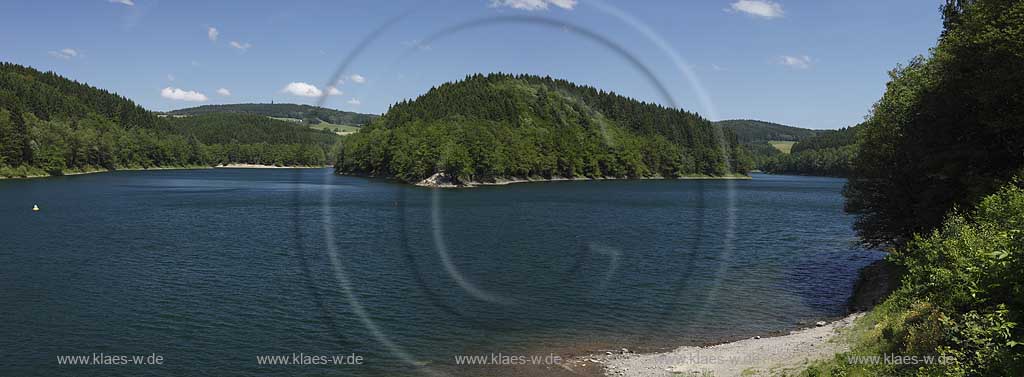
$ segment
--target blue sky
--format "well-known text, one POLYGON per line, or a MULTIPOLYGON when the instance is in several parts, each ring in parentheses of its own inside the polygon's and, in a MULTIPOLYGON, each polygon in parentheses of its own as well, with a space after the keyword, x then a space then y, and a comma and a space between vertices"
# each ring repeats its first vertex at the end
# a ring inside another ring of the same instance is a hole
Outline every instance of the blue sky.
POLYGON ((316 94, 326 94, 326 107, 381 114, 394 102, 419 95, 435 85, 478 72, 528 73, 563 78, 647 101, 676 105, 714 119, 752 118, 817 129, 836 128, 859 123, 882 93, 889 69, 933 47, 941 28, 939 1, 800 1, 788 0, 614 1, 610 0, 292 1, 85 0, 65 1, 8 0, 0 4, 0 59, 49 71, 127 96, 151 110, 166 110, 205 104, 255 102, 317 103, 316 94), (637 66, 610 48, 581 33, 577 28, 614 43, 642 64, 670 91, 671 99, 663 97, 637 66), (387 22, 394 21, 355 58, 339 83, 330 79, 342 60, 362 41, 387 22), (422 41, 440 31, 480 20, 486 20, 428 42, 422 41), (549 23, 509 21, 540 17, 549 23))

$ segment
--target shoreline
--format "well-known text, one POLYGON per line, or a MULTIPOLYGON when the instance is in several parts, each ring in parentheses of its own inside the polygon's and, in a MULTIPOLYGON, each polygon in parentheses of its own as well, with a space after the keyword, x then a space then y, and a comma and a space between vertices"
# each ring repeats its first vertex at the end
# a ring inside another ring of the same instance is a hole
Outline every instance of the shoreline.
POLYGON ((573 357, 561 366, 572 371, 582 372, 588 376, 621 376, 654 377, 686 375, 743 376, 774 375, 801 371, 812 362, 832 358, 837 353, 845 352, 851 346, 838 338, 866 313, 858 312, 830 322, 818 322, 818 326, 794 330, 784 335, 763 337, 759 336, 707 346, 682 346, 666 352, 642 353, 632 353, 627 350, 573 357))
POLYGON ((621 352, 601 350, 582 350, 582 356, 566 355, 563 367, 574 374, 592 377, 605 376, 617 377, 632 376, 644 377, 690 375, 738 376, 787 375, 800 372, 813 362, 830 359, 835 355, 850 350, 850 344, 841 337, 859 319, 898 287, 899 269, 885 259, 880 259, 861 269, 847 305, 850 314, 842 318, 816 322, 814 327, 797 328, 785 334, 762 336, 697 346, 680 346, 668 351, 633 353, 623 348, 621 352))
POLYGON ((478 181, 458 182, 446 173, 436 173, 430 177, 413 184, 415 186, 433 188, 468 188, 488 186, 503 186, 512 184, 575 181, 633 180, 748 180, 753 178, 748 175, 735 174, 720 176, 696 175, 669 178, 661 176, 639 177, 567 177, 554 176, 550 178, 536 177, 502 177, 496 178, 492 181, 478 181))
POLYGON ((18 180, 48 178, 83 175, 115 172, 124 171, 142 171, 165 170, 195 170, 218 169, 306 169, 327 168, 332 167, 328 165, 322 166, 280 166, 268 165, 246 164, 225 164, 214 166, 176 166, 137 168, 98 169, 93 170, 64 172, 59 175, 34 175, 10 177, 4 176, 0 176, 0 180, 18 180))
MULTIPOLYGON (((850 344, 842 339, 845 332, 853 326, 855 321, 864 316, 865 312, 856 312, 838 320, 817 322, 816 326, 797 329, 783 334, 767 336, 758 336, 708 345, 683 345, 664 351, 648 351, 636 352, 626 348, 612 350, 592 349, 563 354, 563 362, 560 366, 568 375, 594 377, 656 377, 679 376, 762 376, 789 375, 798 373, 814 362, 831 359, 838 353, 849 350, 850 344)), ((514 372, 509 375, 520 375, 514 372)))
POLYGON ((213 167, 205 166, 195 166, 191 167, 183 166, 173 166, 171 167, 160 167, 138 168, 120 168, 111 170, 109 169, 100 169, 81 171, 75 171, 63 172, 59 175, 52 175, 48 174, 44 175, 34 175, 11 177, 0 177, 0 180, 18 180, 27 179, 48 178, 69 176, 86 175, 90 174, 107 173, 121 171, 137 171, 160 170, 191 170, 210 169, 213 167))
POLYGON ((702 343, 685 343, 673 346, 649 346, 634 344, 627 349, 623 344, 584 341, 571 345, 535 348, 525 354, 533 356, 559 355, 562 361, 555 364, 489 365, 446 365, 455 376, 484 375, 499 377, 523 377, 540 375, 558 377, 662 377, 685 376, 761 376, 794 375, 814 362, 833 358, 835 354, 848 351, 850 346, 846 334, 866 312, 858 312, 841 317, 834 317, 789 330, 702 343))
POLYGON ((249 164, 234 163, 230 164, 224 164, 211 167, 217 169, 223 169, 227 168, 234 169, 312 169, 327 168, 332 167, 328 165, 318 166, 279 166, 273 165, 253 164, 249 164))

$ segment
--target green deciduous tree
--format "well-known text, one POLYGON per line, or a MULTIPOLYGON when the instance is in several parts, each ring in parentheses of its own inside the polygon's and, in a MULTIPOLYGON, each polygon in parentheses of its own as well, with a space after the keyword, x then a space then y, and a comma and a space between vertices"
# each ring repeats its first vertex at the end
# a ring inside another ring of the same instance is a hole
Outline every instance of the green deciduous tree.
POLYGON ((853 171, 846 192, 848 209, 861 214, 856 226, 863 240, 871 244, 901 243, 915 233, 935 229, 947 211, 957 206, 969 207, 985 195, 992 192, 1021 168, 1024 161, 1024 72, 1024 2, 1005 0, 949 1, 943 9, 945 29, 930 58, 918 58, 893 71, 885 93, 859 135, 861 146, 853 161, 853 171))

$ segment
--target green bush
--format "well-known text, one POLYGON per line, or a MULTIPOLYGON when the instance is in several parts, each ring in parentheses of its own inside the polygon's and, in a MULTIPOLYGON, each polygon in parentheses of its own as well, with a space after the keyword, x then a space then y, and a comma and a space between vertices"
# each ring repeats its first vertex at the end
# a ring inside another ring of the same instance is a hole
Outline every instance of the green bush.
MULTIPOLYGON (((938 344, 938 355, 951 356, 955 363, 931 368, 946 375, 1003 375, 1012 370, 1016 376, 1024 373, 1024 348, 1017 342, 1023 342, 1020 324, 1024 308, 1024 222, 1024 193, 1018 181, 985 198, 971 215, 956 214, 947 219, 942 228, 928 237, 916 237, 906 249, 893 256, 908 268, 903 283, 907 288, 904 293, 933 304, 938 314, 937 319, 941 325, 935 328, 938 344)), ((924 340, 922 336, 908 338, 908 346, 924 340)))
POLYGON ((890 255, 890 259, 906 268, 901 288, 855 327, 852 352, 835 356, 835 360, 813 366, 804 375, 850 376, 879 374, 892 375, 958 376, 1005 376, 1024 375, 1024 330, 1021 325, 1024 314, 1024 188, 1024 180, 1020 179, 982 200, 973 212, 951 214, 940 228, 926 237, 916 236, 906 247, 890 255), (926 365, 853 365, 847 358, 852 355, 878 355, 885 354, 932 356, 945 362, 926 365))

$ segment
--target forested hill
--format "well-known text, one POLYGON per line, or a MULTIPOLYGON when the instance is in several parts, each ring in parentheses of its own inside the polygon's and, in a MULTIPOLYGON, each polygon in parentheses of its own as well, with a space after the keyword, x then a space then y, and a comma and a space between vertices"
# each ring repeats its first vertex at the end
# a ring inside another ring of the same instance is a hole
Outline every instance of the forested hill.
POLYGON ((736 135, 739 142, 744 143, 771 141, 800 141, 815 136, 822 131, 782 125, 770 122, 755 120, 743 120, 725 120, 714 122, 724 128, 733 131, 736 135))
POLYGON ((508 177, 680 177, 690 175, 720 176, 746 172, 751 162, 744 149, 739 147, 735 136, 694 113, 639 101, 601 90, 547 77, 496 73, 487 75, 478 74, 433 88, 419 98, 394 104, 386 114, 345 139, 343 151, 336 166, 338 173, 395 177, 408 182, 416 182, 439 172, 447 173, 460 182, 484 181, 508 177))
POLYGON ((85 171, 177 166, 209 166, 232 162, 284 165, 322 165, 332 162, 341 138, 331 133, 263 117, 231 114, 190 117, 183 119, 162 118, 122 96, 62 77, 52 72, 41 72, 32 68, 10 63, 0 63, 0 177, 42 175, 85 171))
POLYGON ((813 137, 800 141, 793 145, 790 154, 778 154, 767 160, 760 168, 769 172, 795 174, 846 177, 852 172, 853 160, 858 149, 857 144, 857 134, 864 126, 860 124, 855 126, 834 130, 826 130, 813 137))
POLYGON ((295 104, 237 104, 207 105, 170 111, 166 114, 179 116, 184 115, 190 116, 217 113, 234 113, 259 115, 280 118, 286 118, 299 119, 308 124, 328 123, 333 124, 359 126, 368 123, 379 115, 343 111, 315 106, 295 104))
POLYGON ((767 170, 768 164, 774 160, 783 157, 787 152, 782 152, 796 142, 817 136, 821 131, 788 126, 776 123, 754 120, 738 119, 740 120, 725 120, 714 122, 718 125, 735 133, 739 142, 747 149, 752 159, 755 169, 767 170))

